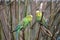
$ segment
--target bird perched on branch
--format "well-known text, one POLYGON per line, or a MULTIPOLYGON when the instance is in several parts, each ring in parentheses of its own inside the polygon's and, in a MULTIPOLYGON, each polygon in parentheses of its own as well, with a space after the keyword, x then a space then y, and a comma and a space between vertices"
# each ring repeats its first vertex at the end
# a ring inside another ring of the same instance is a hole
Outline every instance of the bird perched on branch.
POLYGON ((23 28, 23 29, 27 27, 26 26, 32 21, 33 16, 32 15, 28 15, 20 22, 22 23, 19 23, 16 27, 16 28, 13 32, 20 30, 23 28))
POLYGON ((43 15, 42 11, 37 10, 36 13, 36 21, 40 24, 44 26, 45 27, 41 27, 41 28, 46 34, 50 36, 52 36, 52 33, 47 29, 48 25, 47 26, 47 21, 43 15), (43 30, 43 29, 44 29, 45 30, 43 30))
POLYGON ((45 26, 46 27, 47 26, 47 22, 44 16, 43 15, 42 11, 37 10, 36 13, 36 21, 45 26))
POLYGON ((29 25, 32 20, 33 16, 32 15, 28 15, 16 26, 15 30, 11 31, 14 32, 16 32, 16 40, 18 40, 18 35, 20 30, 21 31, 23 29, 25 29, 28 25, 28 23, 29 25))

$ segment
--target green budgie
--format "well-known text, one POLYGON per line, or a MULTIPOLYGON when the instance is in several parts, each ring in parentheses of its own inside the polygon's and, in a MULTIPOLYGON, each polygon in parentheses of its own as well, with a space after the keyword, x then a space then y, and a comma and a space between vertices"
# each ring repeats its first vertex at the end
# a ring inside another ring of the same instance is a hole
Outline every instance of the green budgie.
POLYGON ((47 22, 41 11, 37 10, 36 13, 36 21, 40 23, 44 26, 46 27, 47 26, 47 22))
POLYGON ((36 20, 38 23, 43 25, 45 27, 42 27, 42 29, 47 35, 52 36, 52 33, 47 29, 46 28, 48 27, 47 22, 47 21, 43 15, 41 11, 37 10, 36 13, 36 20), (43 30, 44 28, 45 30, 43 30))
POLYGON ((33 16, 32 15, 28 15, 20 22, 22 23, 18 24, 16 28, 13 32, 16 32, 16 40, 18 40, 18 35, 20 30, 25 29, 27 26, 32 20, 33 16))

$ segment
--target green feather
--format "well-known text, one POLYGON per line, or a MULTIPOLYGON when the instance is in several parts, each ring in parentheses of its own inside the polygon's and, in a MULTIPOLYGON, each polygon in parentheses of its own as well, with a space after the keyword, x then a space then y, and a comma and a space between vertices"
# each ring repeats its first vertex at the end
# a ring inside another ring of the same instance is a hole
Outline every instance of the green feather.
POLYGON ((43 26, 47 27, 47 22, 44 16, 43 15, 42 21, 43 22, 41 22, 43 26))
POLYGON ((30 22, 28 18, 27 17, 23 19, 20 24, 18 24, 13 32, 20 30, 23 28, 25 29, 30 22))

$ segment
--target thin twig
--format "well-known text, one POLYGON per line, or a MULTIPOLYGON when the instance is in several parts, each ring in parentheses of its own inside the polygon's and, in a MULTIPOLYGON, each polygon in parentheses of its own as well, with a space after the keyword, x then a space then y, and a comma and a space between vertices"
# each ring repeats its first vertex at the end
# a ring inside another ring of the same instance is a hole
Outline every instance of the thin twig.
POLYGON ((22 30, 23 38, 22 36, 23 40, 25 40, 25 37, 24 30, 22 30))
POLYGON ((5 39, 6 40, 7 40, 3 27, 1 22, 0 21, 1 26, 5 39))
MULTIPOLYGON (((7 7, 5 5, 4 7, 0 9, 0 11, 1 11, 7 7)), ((8 2, 7 6, 13 3, 14 2, 16 1, 14 1, 9 3, 8 2)))
POLYGON ((41 29, 41 24, 39 28, 37 35, 38 34, 36 38, 36 40, 39 40, 39 37, 41 29))
POLYGON ((36 21, 35 21, 30 28, 33 29, 33 28, 36 23, 36 21))

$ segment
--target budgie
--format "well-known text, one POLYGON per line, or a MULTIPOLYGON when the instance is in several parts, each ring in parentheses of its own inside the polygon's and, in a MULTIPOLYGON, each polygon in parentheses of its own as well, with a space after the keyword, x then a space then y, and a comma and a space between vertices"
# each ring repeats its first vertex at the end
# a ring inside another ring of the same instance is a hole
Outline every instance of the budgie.
POLYGON ((52 33, 47 29, 48 25, 47 26, 47 21, 43 15, 42 11, 37 10, 36 13, 36 20, 38 23, 43 25, 45 27, 41 27, 43 31, 47 34, 47 35, 52 36, 52 33), (43 30, 43 29, 44 29, 45 30, 43 30))
POLYGON ((42 11, 37 10, 36 13, 36 21, 40 23, 44 26, 46 27, 47 26, 47 22, 45 18, 42 13, 42 11))
POLYGON ((13 32, 16 32, 16 40, 18 40, 18 35, 20 30, 25 29, 27 26, 32 20, 33 16, 32 15, 28 15, 21 21, 22 22, 18 24, 16 28, 13 32))

